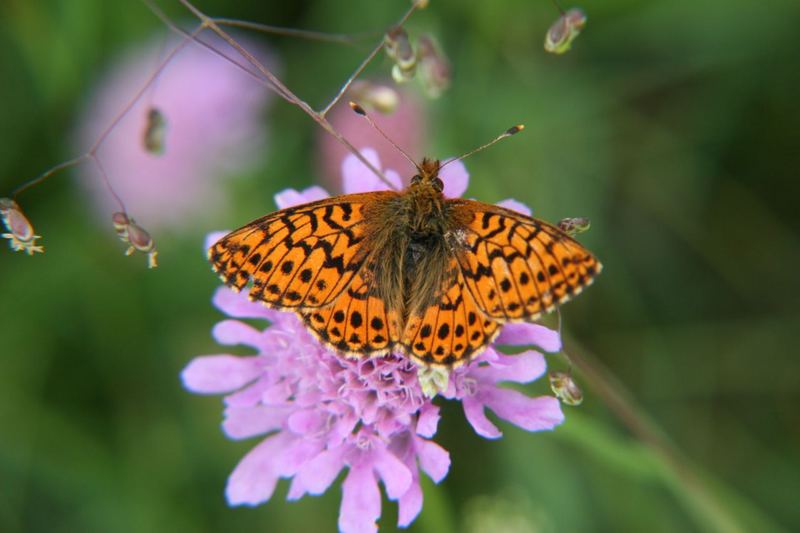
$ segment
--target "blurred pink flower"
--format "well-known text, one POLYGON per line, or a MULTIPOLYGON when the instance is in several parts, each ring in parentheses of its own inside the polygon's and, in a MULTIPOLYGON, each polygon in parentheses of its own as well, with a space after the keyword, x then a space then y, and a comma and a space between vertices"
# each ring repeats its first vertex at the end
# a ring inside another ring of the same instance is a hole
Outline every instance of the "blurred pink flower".
MULTIPOLYGON (((427 146, 425 135, 426 130, 422 104, 412 91, 398 88, 399 102, 398 106, 392 113, 386 114, 368 109, 371 118, 383 129, 386 134, 415 159, 420 160, 428 154, 422 152, 427 146)), ((389 169, 397 169, 405 181, 413 175, 414 168, 395 148, 376 132, 370 126, 364 118, 356 114, 348 105, 347 94, 331 111, 328 117, 334 127, 359 150, 370 146, 389 169)), ((320 141, 319 164, 323 183, 337 191, 343 179, 341 162, 351 153, 331 135, 320 130, 320 141)))
MULTIPOLYGON (((345 359, 321 346, 295 314, 277 311, 249 301, 246 295, 221 287, 214 297, 214 304, 231 318, 218 323, 212 332, 219 344, 248 346, 256 352, 250 356, 223 354, 196 357, 181 373, 185 388, 201 394, 226 394, 223 430, 231 439, 264 438, 239 463, 228 480, 226 495, 230 505, 258 505, 271 499, 279 477, 291 479, 288 500, 324 493, 346 467, 338 525, 342 532, 373 532, 381 512, 380 481, 389 499, 398 502, 398 526, 407 527, 422 510, 421 471, 438 484, 450 469, 450 454, 433 441, 439 421, 439 407, 423 394, 416 364, 397 354, 369 359, 345 359), (266 320, 270 324, 254 326, 237 319, 266 320)), ((487 438, 499 438, 502 432, 485 416, 485 409, 528 431, 550 430, 564 420, 558 399, 548 396, 532 398, 520 392, 500 386, 506 382, 529 383, 545 373, 544 355, 532 348, 512 357, 499 352, 495 345, 535 345, 545 351, 558 351, 562 343, 557 332, 536 324, 506 324, 498 340, 474 361, 453 371, 443 397, 461 402, 466 418, 478 434, 487 438)), ((373 190, 383 184, 357 159, 350 155, 342 164, 345 193, 373 190)), ((461 162, 448 166, 442 174, 447 196, 458 196, 465 191, 469 175, 461 162)), ((287 190, 275 196, 279 209, 328 196, 320 186, 301 191, 287 190)), ((375 150, 365 149, 366 157, 380 169, 380 161, 375 150)), ((210 245, 222 235, 211 234, 206 244, 210 245)), ((399 180, 397 173, 387 170, 388 177, 399 180)))
MULTIPOLYGON (((226 208, 225 178, 244 172, 257 164, 265 149, 266 133, 263 123, 265 106, 271 98, 270 92, 229 62, 194 43, 190 43, 173 58, 153 84, 113 130, 99 149, 98 155, 111 183, 125 203, 129 213, 148 228, 189 225, 211 207, 217 212, 226 208), (153 107, 160 111, 166 121, 163 154, 151 153, 145 149, 144 132, 147 126, 147 114, 153 107)), ((178 42, 172 40, 164 46, 162 37, 129 52, 115 62, 113 69, 99 82, 84 111, 79 126, 79 150, 90 147, 147 80, 161 61, 178 42)), ((92 164, 82 165, 81 181, 94 199, 101 217, 105 219, 117 208, 92 164)), ((271 56, 248 43, 247 48, 268 65, 275 62, 271 56)), ((222 41, 210 39, 214 46, 235 58, 235 53, 222 41)))

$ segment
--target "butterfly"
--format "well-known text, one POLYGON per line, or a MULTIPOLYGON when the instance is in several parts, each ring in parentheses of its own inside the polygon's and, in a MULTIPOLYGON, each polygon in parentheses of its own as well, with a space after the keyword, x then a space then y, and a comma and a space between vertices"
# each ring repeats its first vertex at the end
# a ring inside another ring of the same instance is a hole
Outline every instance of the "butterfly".
POLYGON ((505 322, 532 321, 581 292, 603 268, 596 258, 574 239, 551 224, 502 207, 465 199, 444 197, 438 160, 424 159, 406 189, 342 195, 277 211, 258 219, 225 236, 209 248, 209 261, 225 283, 236 291, 248 288, 249 298, 277 309, 297 312, 306 326, 324 345, 347 357, 372 357, 394 352, 403 353, 422 366, 455 367, 474 359, 496 338, 505 322))

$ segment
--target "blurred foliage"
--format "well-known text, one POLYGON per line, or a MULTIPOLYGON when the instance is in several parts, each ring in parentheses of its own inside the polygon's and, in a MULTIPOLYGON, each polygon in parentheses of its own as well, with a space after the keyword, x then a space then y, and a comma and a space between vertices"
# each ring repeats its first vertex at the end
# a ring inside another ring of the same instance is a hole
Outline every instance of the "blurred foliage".
MULTIPOLYGON (((630 407, 657 426, 702 487, 690 487, 658 450, 629 431, 587 382, 584 406, 567 409, 567 423, 552 434, 529 434, 507 425, 505 438, 491 443, 473 434, 456 405, 446 405, 438 439, 451 453, 454 467, 440 487, 427 483, 424 509, 411 531, 655 531, 800 529, 800 365, 794 336, 800 328, 800 301, 797 162, 800 144, 797 53, 800 3, 699 0, 611 1, 583 5, 589 22, 569 53, 556 57, 542 51, 543 34, 558 15, 550 2, 435 0, 408 25, 410 32, 431 31, 438 37, 456 69, 451 91, 428 105, 430 155, 446 157, 479 145, 514 123, 526 123, 526 132, 470 159, 470 195, 490 202, 512 196, 533 206, 537 216, 554 221, 567 216, 589 216, 593 229, 580 239, 602 259, 606 268, 596 285, 564 310, 565 328, 630 390, 630 407)), ((220 398, 199 398, 184 391, 177 375, 194 355, 219 351, 208 331, 220 316, 208 302, 217 282, 203 259, 202 242, 206 231, 238 225, 272 209, 274 191, 313 184, 318 127, 298 110, 279 103, 267 118, 273 133, 262 170, 233 185, 239 208, 233 213, 210 213, 187 233, 156 235, 162 267, 148 272, 141 257, 125 258, 110 225, 100 226, 68 172, 25 194, 20 201, 43 239, 48 253, 33 258, 0 250, 0 531, 327 531, 335 527, 340 491, 287 504, 284 483, 271 503, 255 508, 227 508, 223 493, 226 476, 254 441, 230 442, 220 433, 220 398)), ((0 192, 6 196, 17 184, 74 155, 73 125, 94 82, 126 47, 165 29, 138 0, 4 0, 0 5, 0 192)), ((408 6, 406 1, 202 2, 197 5, 210 14, 302 28, 349 32, 386 28, 408 6)), ((368 50, 280 38, 265 38, 281 56, 286 82, 316 106, 331 96, 368 50)), ((191 25, 191 17, 175 2, 160 2, 169 14, 191 25)), ((397 507, 385 504, 381 527, 393 531, 397 507)), ((390 63, 381 58, 368 72, 386 77, 390 63)))

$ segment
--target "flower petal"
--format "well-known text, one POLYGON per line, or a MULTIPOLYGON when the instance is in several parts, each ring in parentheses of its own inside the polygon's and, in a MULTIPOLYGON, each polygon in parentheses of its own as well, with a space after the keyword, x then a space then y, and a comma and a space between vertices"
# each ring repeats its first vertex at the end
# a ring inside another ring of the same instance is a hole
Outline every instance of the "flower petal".
POLYGON ((546 352, 554 353, 560 351, 562 346, 560 336, 558 332, 541 325, 526 323, 509 323, 504 325, 500 334, 495 342, 496 344, 515 345, 534 345, 539 347, 546 352))
POLYGON ((292 395, 292 388, 290 383, 288 383, 284 380, 281 380, 276 383, 272 383, 266 386, 262 391, 260 402, 267 406, 286 405, 291 404, 290 399, 292 395))
POLYGON ((411 484, 406 493, 402 495, 398 502, 398 527, 404 528, 412 523, 422 510, 423 500, 423 494, 418 477, 415 476, 411 484))
POLYGON ((408 467, 399 459, 393 454, 387 450, 376 450, 373 465, 384 484, 387 496, 391 500, 397 500, 407 491, 412 481, 412 475, 408 467))
POLYGON ((218 343, 226 345, 244 345, 252 347, 259 347, 261 344, 262 332, 243 322, 236 320, 223 320, 215 325, 212 331, 212 335, 218 343))
POLYGON ((322 443, 318 440, 299 438, 292 441, 286 448, 277 469, 280 476, 285 478, 295 476, 304 465, 317 456, 322 449, 322 443))
POLYGON ((252 407, 258 405, 261 401, 261 399, 264 389, 270 386, 269 380, 262 378, 235 392, 224 397, 224 402, 227 407, 235 408, 238 407, 252 407))
POLYGON ((352 466, 342 486, 343 493, 338 524, 342 533, 364 533, 377 531, 376 521, 380 517, 381 507, 381 499, 379 489, 370 465, 352 466))
POLYGON ((207 234, 205 238, 204 245, 204 250, 207 250, 214 244, 223 237, 227 235, 230 231, 214 231, 207 234))
POLYGON ((259 376, 260 370, 256 357, 240 357, 229 355, 210 355, 195 358, 185 367, 181 374, 184 387, 192 392, 204 394, 215 394, 224 393, 239 389, 259 376))
MULTIPOLYGON (((393 189, 398 191, 403 189, 403 181, 400 174, 393 170, 385 169, 384 173, 388 180, 391 184, 393 189)), ((387 184, 383 184, 383 188, 380 190, 387 190, 387 184)))
POLYGON ((486 406, 501 418, 529 431, 551 430, 556 426, 562 423, 564 419, 559 400, 553 397, 547 396, 532 398, 518 391, 500 388, 482 393, 486 406))
MULTIPOLYGON (((439 175, 444 184, 443 194, 449 198, 454 198, 461 197, 467 189, 469 179, 469 175, 463 162, 461 161, 456 161, 446 165, 441 171, 439 175)), ((443 164, 447 163, 446 160, 443 164)))
POLYGON ((266 502, 271 498, 278 480, 278 471, 277 467, 281 460, 281 456, 290 439, 283 432, 266 439, 250 451, 239 463, 229 477, 226 489, 226 497, 230 505, 247 505, 254 506, 266 502))
POLYGON ((498 355, 498 359, 488 365, 471 369, 470 374, 482 381, 492 383, 507 381, 519 383, 528 383, 540 377, 546 371, 546 363, 543 355, 533 350, 529 350, 512 356, 498 355))
POLYGON ((224 433, 230 438, 236 440, 249 438, 282 428, 292 410, 292 407, 273 407, 255 406, 253 407, 229 407, 225 412, 225 418, 222 425, 224 433))
POLYGON ((213 297, 213 304, 224 313, 232 318, 261 318, 271 320, 276 316, 280 314, 280 312, 268 308, 258 303, 249 301, 244 294, 237 293, 226 287, 223 286, 218 288, 213 297))
POLYGON ((485 438, 494 439, 501 437, 502 433, 496 426, 489 421, 485 414, 483 404, 474 397, 470 396, 462 398, 462 404, 465 415, 468 421, 476 432, 485 438))
POLYGON ((433 441, 415 437, 415 444, 420 466, 425 473, 436 483, 442 481, 449 471, 450 463, 450 459, 449 452, 433 441))
POLYGON ((433 437, 436 433, 440 417, 439 412, 439 407, 430 402, 423 405, 418 414, 416 429, 416 433, 421 436, 429 438, 433 437))
MULTIPOLYGON (((343 183, 343 193, 348 194, 381 190, 381 182, 369 169, 366 165, 353 154, 348 154, 344 159, 341 165, 341 171, 343 183)), ((380 169, 379 156, 375 150, 364 146, 360 151, 363 157, 373 165, 380 169)))
POLYGON ((290 207, 323 199, 330 196, 326 190, 318 186, 312 186, 301 191, 289 188, 275 194, 274 199, 279 209, 284 209, 290 207))
POLYGON ((306 489, 299 480, 297 476, 294 476, 291 481, 289 490, 287 494, 287 501, 294 501, 298 500, 303 497, 306 493, 306 489))
POLYGON ((344 466, 343 455, 345 451, 343 447, 325 450, 317 455, 303 466, 295 477, 310 494, 318 495, 324 493, 336 478, 344 466))
MULTIPOLYGON (((344 160, 342 164, 343 189, 345 194, 349 194, 362 192, 383 191, 389 187, 353 154, 349 154, 344 160)), ((373 148, 363 147, 360 151, 364 158, 377 168, 381 169, 379 156, 373 148)), ((402 185, 399 175, 395 172, 384 172, 384 173, 396 190, 402 189, 402 185)))
POLYGON ((288 427, 294 433, 302 435, 314 433, 322 429, 325 419, 325 414, 321 411, 313 409, 296 410, 288 419, 288 427))
POLYGON ((528 216, 531 216, 532 210, 526 205, 514 199, 510 198, 501 201, 496 204, 497 205, 528 216))

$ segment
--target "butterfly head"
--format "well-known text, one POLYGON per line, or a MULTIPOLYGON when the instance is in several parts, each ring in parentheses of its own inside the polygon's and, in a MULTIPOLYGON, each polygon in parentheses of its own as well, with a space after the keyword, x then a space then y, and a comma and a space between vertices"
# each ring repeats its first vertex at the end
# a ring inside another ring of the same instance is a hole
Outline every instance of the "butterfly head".
POLYGON ((437 192, 442 192, 444 185, 442 181, 439 177, 440 161, 426 158, 418 165, 417 164, 418 173, 411 178, 411 185, 414 187, 431 187, 437 192))

